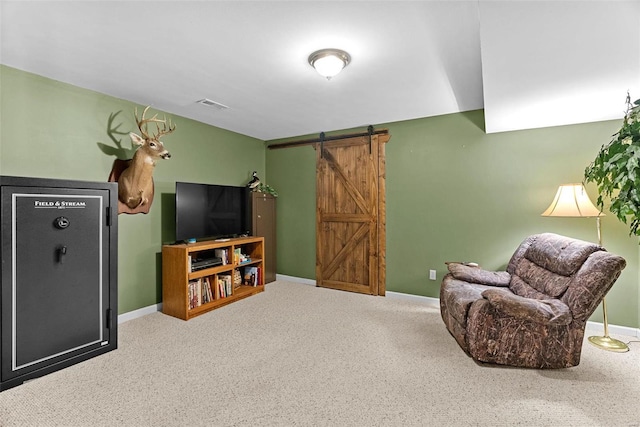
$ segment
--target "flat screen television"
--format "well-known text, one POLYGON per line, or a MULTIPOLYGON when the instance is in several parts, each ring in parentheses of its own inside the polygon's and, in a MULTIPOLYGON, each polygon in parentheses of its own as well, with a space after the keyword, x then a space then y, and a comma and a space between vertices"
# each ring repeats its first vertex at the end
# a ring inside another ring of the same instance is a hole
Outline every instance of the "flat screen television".
POLYGON ((180 182, 176 182, 176 241, 186 241, 191 239, 202 240, 233 237, 250 234, 251 223, 249 208, 249 190, 245 187, 180 182))

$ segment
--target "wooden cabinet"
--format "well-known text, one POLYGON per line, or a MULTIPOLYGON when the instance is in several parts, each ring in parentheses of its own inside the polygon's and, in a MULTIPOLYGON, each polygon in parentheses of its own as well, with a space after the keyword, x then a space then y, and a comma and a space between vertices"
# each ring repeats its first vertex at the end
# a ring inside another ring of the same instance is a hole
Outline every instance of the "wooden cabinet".
POLYGON ((269 255, 265 258, 264 267, 264 273, 265 283, 269 283, 276 280, 276 269, 277 265, 276 260, 276 197, 270 194, 258 192, 252 192, 251 200, 252 212, 252 235, 264 237, 265 252, 269 255))
POLYGON ((219 241, 206 241, 189 244, 163 245, 162 253, 163 313, 186 320, 233 302, 264 291, 264 262, 265 256, 264 237, 248 237, 219 241), (215 258, 224 258, 220 265, 215 258))

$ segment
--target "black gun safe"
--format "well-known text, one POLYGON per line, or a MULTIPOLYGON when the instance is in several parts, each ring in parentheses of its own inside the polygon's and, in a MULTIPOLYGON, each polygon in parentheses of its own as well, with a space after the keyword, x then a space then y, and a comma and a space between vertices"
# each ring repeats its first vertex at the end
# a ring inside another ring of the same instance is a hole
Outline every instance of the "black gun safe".
POLYGON ((0 176, 1 202, 1 237, 2 287, 0 297, 0 391, 107 352, 117 348, 117 184, 47 179, 0 176))

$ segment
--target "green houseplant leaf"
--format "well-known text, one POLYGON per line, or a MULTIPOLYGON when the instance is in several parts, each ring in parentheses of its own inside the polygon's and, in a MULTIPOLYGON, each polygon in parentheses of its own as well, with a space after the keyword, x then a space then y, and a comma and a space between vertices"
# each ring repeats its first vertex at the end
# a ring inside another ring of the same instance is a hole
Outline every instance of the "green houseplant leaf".
POLYGON ((611 203, 609 210, 621 221, 630 226, 630 235, 640 236, 640 193, 637 189, 640 185, 640 99, 632 103, 627 93, 626 104, 626 111, 621 128, 612 138, 608 144, 602 146, 593 162, 585 169, 584 178, 585 182, 592 182, 596 183, 598 190, 597 206, 603 210, 605 199, 609 199, 611 203))
POLYGON ((278 194, 276 190, 269 185, 268 184, 260 183, 256 189, 256 191, 273 195, 274 197, 278 197, 278 194))

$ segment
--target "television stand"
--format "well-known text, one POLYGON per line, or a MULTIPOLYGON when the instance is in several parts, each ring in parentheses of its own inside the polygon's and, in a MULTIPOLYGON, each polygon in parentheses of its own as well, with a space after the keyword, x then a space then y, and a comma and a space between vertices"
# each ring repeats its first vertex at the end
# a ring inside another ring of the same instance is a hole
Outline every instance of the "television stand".
POLYGON ((264 237, 229 238, 222 241, 205 241, 187 244, 162 245, 162 273, 163 313, 175 317, 186 320, 239 300, 264 291, 264 237), (202 267, 197 259, 209 259, 207 252, 223 259, 220 265, 202 267), (236 257, 237 252, 244 254, 249 259, 242 261, 236 257))

